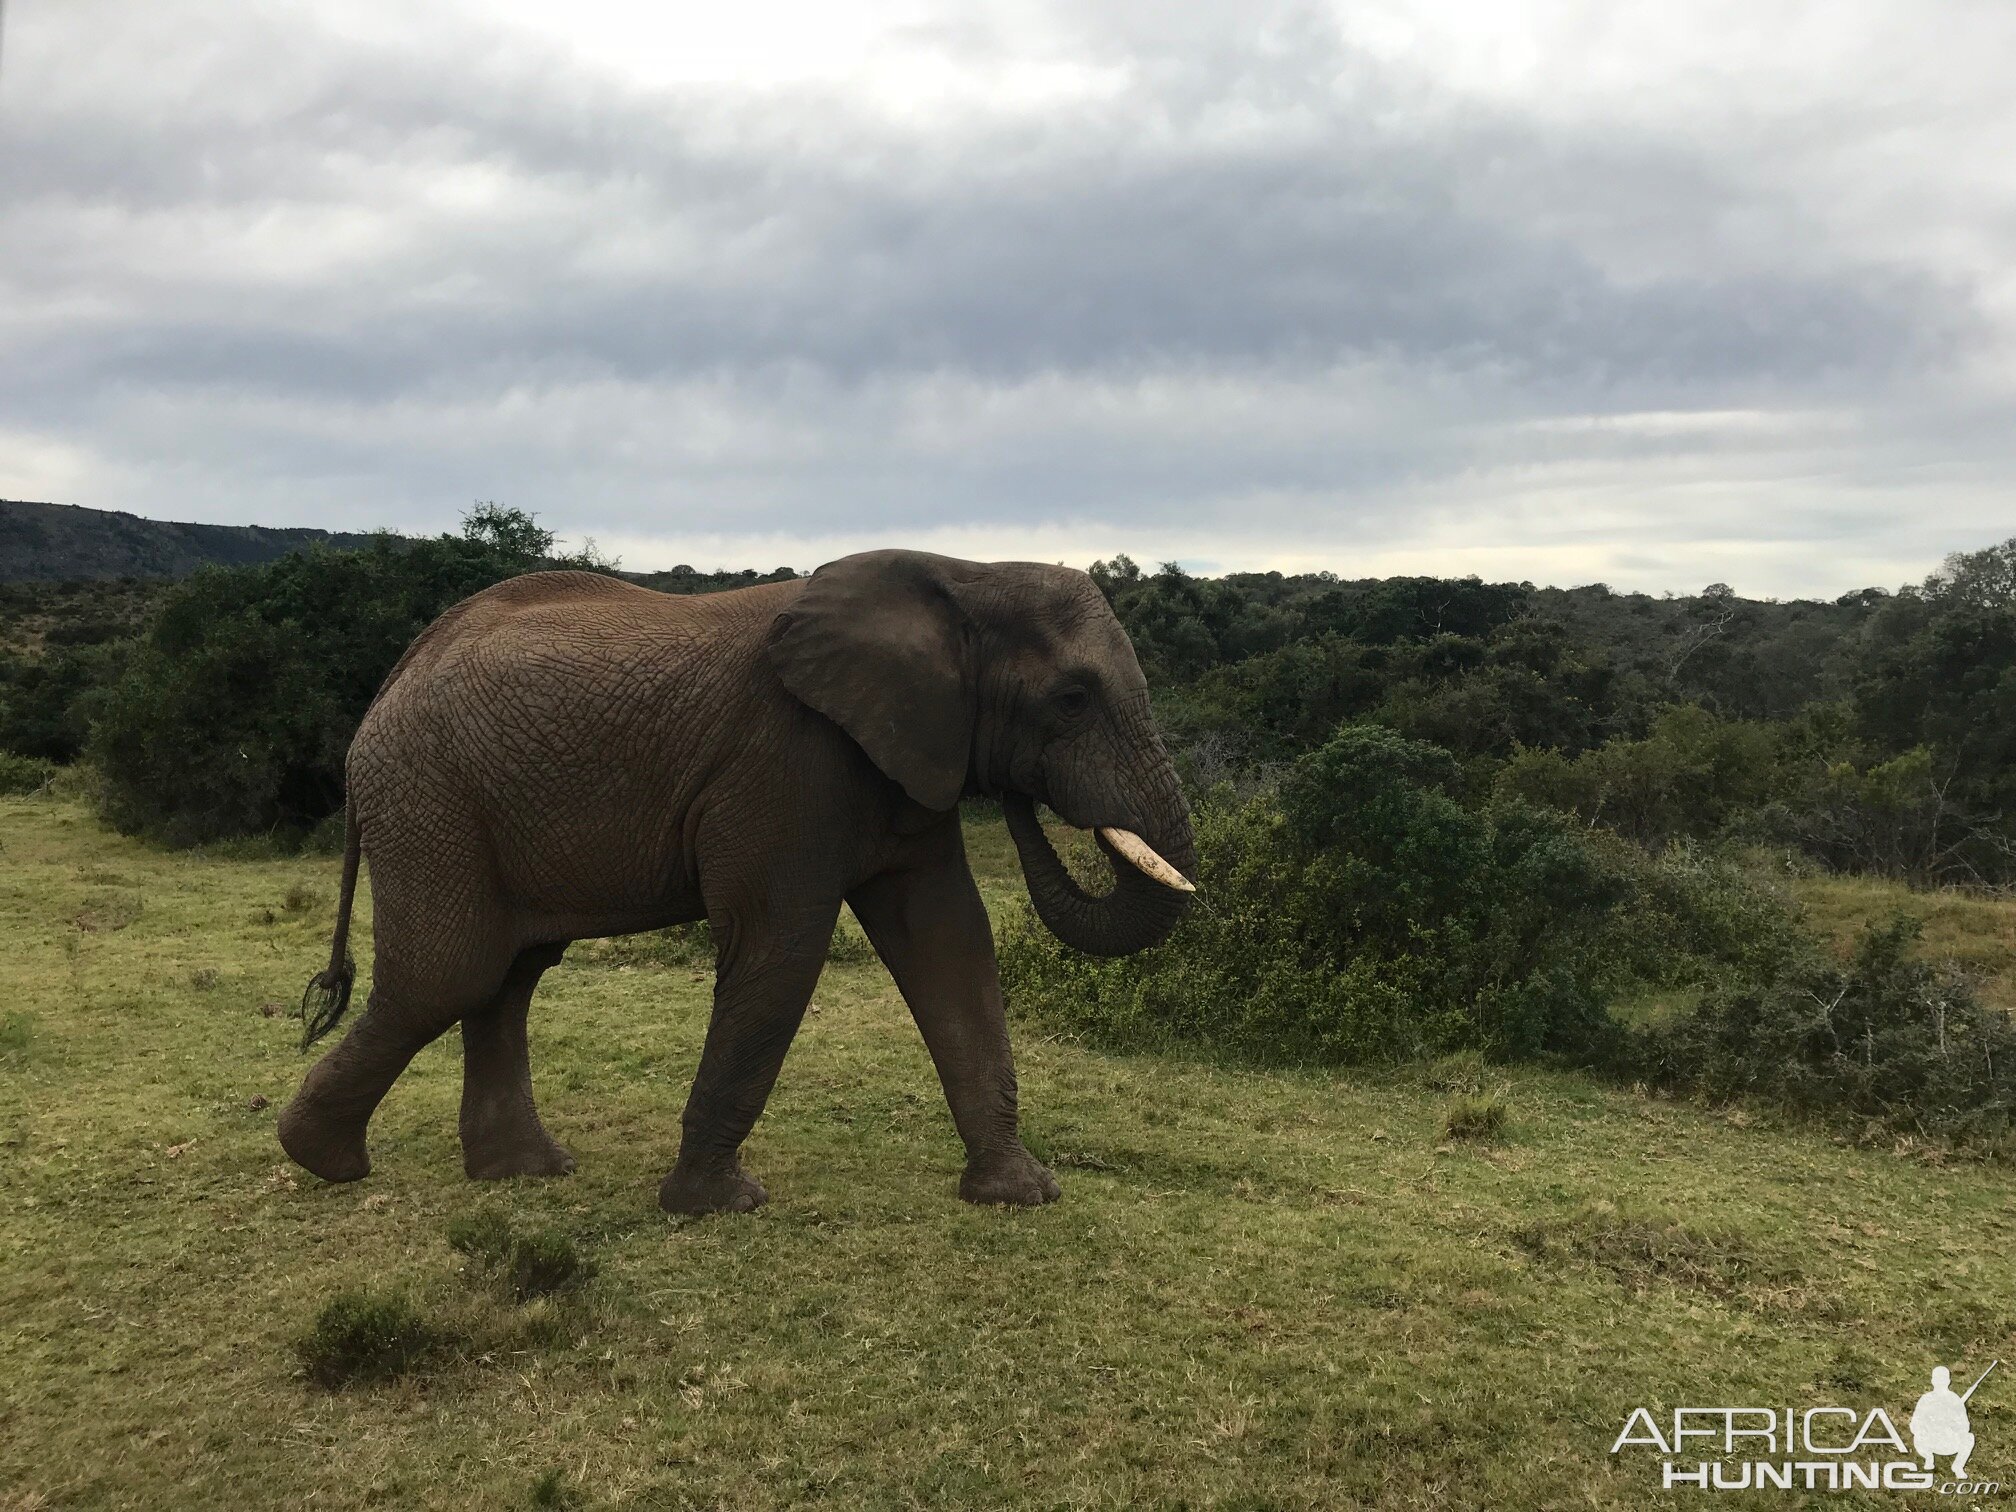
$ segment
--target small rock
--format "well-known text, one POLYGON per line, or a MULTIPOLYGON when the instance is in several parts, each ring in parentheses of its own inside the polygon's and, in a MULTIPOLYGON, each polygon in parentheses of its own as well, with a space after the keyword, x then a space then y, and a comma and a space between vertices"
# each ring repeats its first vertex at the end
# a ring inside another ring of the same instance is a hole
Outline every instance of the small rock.
POLYGON ((270 1099, 262 1094, 256 1094, 247 1100, 246 1108, 250 1111, 256 1112, 266 1109, 270 1104, 270 1099))
POLYGON ((361 1207, 367 1211, 381 1211, 390 1206, 390 1197, 381 1193, 372 1195, 362 1200, 361 1207))

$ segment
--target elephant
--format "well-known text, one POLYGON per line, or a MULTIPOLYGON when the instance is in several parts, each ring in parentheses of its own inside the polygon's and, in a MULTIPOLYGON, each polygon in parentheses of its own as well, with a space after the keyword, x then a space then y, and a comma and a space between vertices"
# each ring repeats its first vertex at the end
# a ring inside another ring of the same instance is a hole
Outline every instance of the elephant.
POLYGON ((958 805, 967 796, 1001 801, 1037 916, 1066 945, 1101 956, 1135 952, 1164 940, 1190 905, 1196 853, 1183 787, 1152 721, 1147 685, 1127 635, 1091 577, 1056 565, 972 562, 885 549, 837 559, 804 578, 695 597, 670 596, 607 574, 550 570, 509 579, 451 606, 413 641, 377 693, 348 750, 345 849, 331 959, 304 996, 304 1048, 344 1016, 356 971, 346 946, 361 857, 371 859, 375 934, 370 997, 339 1043, 312 1066, 278 1122, 284 1152, 314 1175, 340 1183, 367 1175, 366 1124, 412 1056, 459 1021, 464 1048, 459 1133, 469 1178, 568 1174, 574 1159, 544 1128, 533 1099, 526 1024, 536 985, 572 942, 707 920, 717 954, 712 1013, 659 1206, 678 1215, 752 1210, 768 1198, 739 1157, 808 1006, 844 901, 899 987, 932 1057, 966 1158, 958 1195, 978 1204, 1040 1205, 1060 1196, 1055 1178, 1021 1143, 1016 1078, 989 920, 966 859, 958 805), (1037 803, 1095 836, 1114 877, 1110 892, 1088 893, 1061 863, 1036 814, 1037 803))

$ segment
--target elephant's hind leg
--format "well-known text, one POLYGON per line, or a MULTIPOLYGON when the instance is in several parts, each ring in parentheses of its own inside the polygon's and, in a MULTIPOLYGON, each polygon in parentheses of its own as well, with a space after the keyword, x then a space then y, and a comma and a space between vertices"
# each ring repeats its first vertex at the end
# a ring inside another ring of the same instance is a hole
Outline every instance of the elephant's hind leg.
POLYGON ((451 1026, 460 1012, 455 1008, 411 1010, 402 1002, 389 1000, 375 986, 367 1008, 338 1045, 314 1065, 279 1119, 278 1136, 284 1151, 298 1164, 326 1181, 343 1182, 360 1179, 370 1171, 365 1130, 378 1104, 417 1052, 451 1026))
POLYGON ((513 966, 515 952, 494 920, 474 913, 430 935, 428 943, 453 942, 424 955, 409 948, 387 948, 390 941, 405 946, 405 922, 386 897, 389 889, 380 893, 378 938, 373 987, 366 1009, 337 1046, 314 1065, 279 1120, 279 1139, 290 1158, 330 1182, 357 1180, 369 1172, 365 1130, 380 1101, 414 1056, 466 1014, 484 1008, 496 998, 513 966))
POLYGON ((466 1015, 463 1020, 464 1078, 459 1127, 466 1174, 473 1179, 569 1174, 574 1168, 573 1157, 550 1136, 539 1118, 532 1091, 526 1028, 530 1002, 542 973, 560 961, 564 944, 530 948, 518 956, 498 993, 487 1005, 466 1015))

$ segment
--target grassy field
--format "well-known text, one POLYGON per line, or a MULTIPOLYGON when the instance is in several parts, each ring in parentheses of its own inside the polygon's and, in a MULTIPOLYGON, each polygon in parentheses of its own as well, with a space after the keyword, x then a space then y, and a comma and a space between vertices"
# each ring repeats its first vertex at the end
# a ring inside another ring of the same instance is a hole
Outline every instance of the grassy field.
POLYGON ((1985 1001, 2016 1012, 2016 901, 1951 890, 1917 892, 1879 877, 1801 877, 1790 884, 1790 890, 1802 907, 1808 922, 1846 954, 1857 932, 1869 921, 1902 912, 1922 921, 1921 948, 1928 958, 1955 966, 1977 980, 1985 1001))
MULTIPOLYGON (((0 889, 8 990, 0 1008, 0 1506, 629 1507, 1643 1507, 1667 1504, 1645 1451, 1607 1453, 1631 1408, 1703 1404, 1884 1406, 1901 1424, 1935 1360, 1967 1379, 1998 1354, 2016 1365, 2016 1174, 1910 1159, 1534 1071, 1487 1072, 1510 1112, 1500 1143, 1445 1138, 1451 1091, 1418 1075, 1267 1074, 1169 1058, 1105 1056, 1019 1030, 1029 1143, 1058 1169, 1066 1200, 1034 1213, 974 1210, 953 1199, 960 1154, 922 1046, 880 968, 857 949, 831 968, 747 1157, 774 1197, 759 1215, 673 1223, 654 1209, 706 1015, 708 973, 587 946, 549 977, 534 1011, 534 1064, 547 1122, 581 1162, 567 1180, 474 1186, 459 1175, 455 1036, 423 1054, 378 1115, 369 1180, 330 1188, 283 1162, 273 1120, 305 1069, 288 1012, 327 952, 335 863, 166 856, 105 833, 74 803, 0 799, 0 889), (447 1342, 401 1381, 331 1392, 309 1384, 293 1347, 334 1292, 357 1286, 406 1297, 447 1342), (598 1268, 581 1295, 518 1305, 478 1282, 446 1239, 451 1222, 487 1211, 567 1231, 598 1268)), ((1977 1474, 2016 1483, 2016 1385, 1998 1377, 1973 1401, 1977 1474)), ((977 823, 973 842, 992 902, 1019 893, 999 824, 977 823)))

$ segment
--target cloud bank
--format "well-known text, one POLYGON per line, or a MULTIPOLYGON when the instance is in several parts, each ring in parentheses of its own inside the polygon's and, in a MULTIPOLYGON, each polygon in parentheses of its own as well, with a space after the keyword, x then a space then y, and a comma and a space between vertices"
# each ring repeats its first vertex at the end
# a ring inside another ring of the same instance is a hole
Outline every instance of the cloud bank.
POLYGON ((1412 571, 1793 595, 1896 582, 2016 528, 2016 108, 1995 66, 2016 48, 2016 12, 1957 4, 1936 34, 1903 4, 1754 5, 1621 19, 1605 6, 768 6, 724 16, 605 3, 441 7, 209 0, 174 6, 75 0, 9 9, 0 96, 0 494, 223 522, 446 529, 473 498, 510 503, 622 553, 628 565, 802 565, 877 543, 1080 562, 1119 550, 1199 567, 1412 571))

